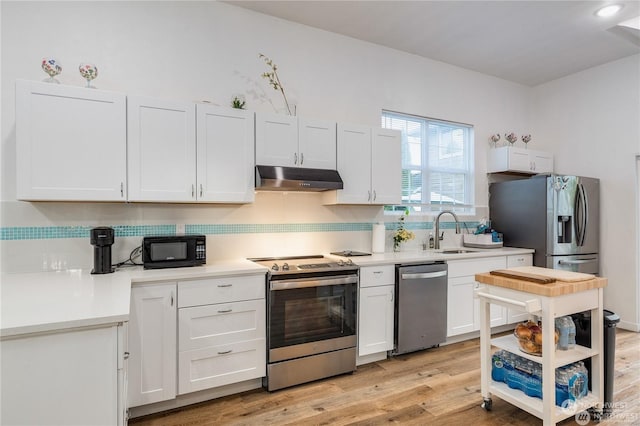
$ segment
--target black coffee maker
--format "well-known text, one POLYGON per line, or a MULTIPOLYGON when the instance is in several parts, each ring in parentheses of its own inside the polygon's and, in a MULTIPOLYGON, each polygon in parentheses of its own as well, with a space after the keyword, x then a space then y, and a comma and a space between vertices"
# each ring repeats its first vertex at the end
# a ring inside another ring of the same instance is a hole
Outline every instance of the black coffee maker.
POLYGON ((90 230, 90 241, 94 248, 94 267, 90 274, 105 274, 114 272, 112 265, 112 246, 114 242, 114 230, 110 227, 97 227, 90 230))

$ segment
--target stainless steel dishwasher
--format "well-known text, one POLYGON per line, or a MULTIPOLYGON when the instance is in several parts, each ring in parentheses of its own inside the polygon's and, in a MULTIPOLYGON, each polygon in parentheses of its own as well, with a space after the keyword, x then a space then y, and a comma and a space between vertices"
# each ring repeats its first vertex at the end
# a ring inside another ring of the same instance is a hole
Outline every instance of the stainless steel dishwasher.
POLYGON ((447 314, 447 264, 443 262, 434 262, 434 263, 414 265, 396 265, 396 294, 395 319, 395 348, 391 355, 397 355, 437 346, 446 340, 447 314))

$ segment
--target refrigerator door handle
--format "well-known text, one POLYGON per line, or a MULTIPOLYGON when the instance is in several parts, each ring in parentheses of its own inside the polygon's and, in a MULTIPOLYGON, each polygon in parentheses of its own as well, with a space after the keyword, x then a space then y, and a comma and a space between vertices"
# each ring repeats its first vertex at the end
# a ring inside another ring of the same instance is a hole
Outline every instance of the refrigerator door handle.
POLYGON ((588 223, 588 202, 585 190, 583 184, 577 184, 577 191, 575 203, 575 210, 576 218, 575 222, 576 242, 578 246, 583 246, 585 241, 587 225, 588 223))
POLYGON ((598 261, 597 260, 597 258, 589 258, 589 259, 569 260, 559 260, 558 264, 563 265, 577 265, 590 263, 598 261))

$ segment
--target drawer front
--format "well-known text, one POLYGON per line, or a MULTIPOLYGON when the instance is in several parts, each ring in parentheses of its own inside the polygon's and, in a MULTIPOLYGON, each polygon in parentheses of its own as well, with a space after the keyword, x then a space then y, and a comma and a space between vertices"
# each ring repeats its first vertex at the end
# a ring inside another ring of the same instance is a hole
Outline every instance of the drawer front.
POLYGON ((225 385, 262 377, 266 375, 266 343, 265 338, 231 344, 187 351, 179 353, 178 394, 182 394, 225 385))
POLYGON ((521 255, 513 255, 507 256, 507 268, 517 267, 522 266, 532 266, 532 254, 523 254, 521 255))
POLYGON ((265 300, 253 300, 248 301, 183 308, 178 310, 179 328, 179 350, 183 351, 227 344, 266 337, 266 311, 265 300))
POLYGON ((497 257, 478 259, 471 259, 448 261, 448 277, 454 277, 469 276, 481 273, 485 273, 493 270, 506 268, 506 256, 497 256, 497 257))
POLYGON ((178 308, 213 304, 265 298, 266 275, 249 275, 247 276, 219 277, 207 279, 178 282, 178 308))
POLYGON ((395 282, 395 265, 383 265, 379 266, 360 267, 360 287, 371 287, 385 285, 393 285, 395 282))

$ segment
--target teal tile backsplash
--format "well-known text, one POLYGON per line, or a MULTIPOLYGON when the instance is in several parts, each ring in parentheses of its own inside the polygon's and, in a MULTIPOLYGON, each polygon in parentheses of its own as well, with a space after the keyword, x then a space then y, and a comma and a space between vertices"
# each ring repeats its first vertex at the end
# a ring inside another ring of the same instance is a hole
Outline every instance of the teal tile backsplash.
MULTIPOLYGON (((220 235, 225 234, 276 233, 342 232, 371 231, 373 223, 368 222, 353 222, 349 223, 292 223, 270 224, 193 224, 185 226, 185 233, 190 234, 220 235)), ((50 239, 89 238, 90 226, 52 226, 48 227, 8 227, 0 228, 0 240, 29 240, 50 239)), ((176 224, 170 225, 112 225, 116 237, 139 237, 151 235, 174 235, 176 231, 176 224)), ((423 222, 406 222, 404 227, 410 230, 426 230, 433 229, 433 221, 423 222)), ((455 229, 455 222, 441 222, 441 229, 455 229)), ((386 230, 391 231, 397 228, 398 222, 385 222, 386 230)), ((475 222, 466 222, 467 227, 472 230, 479 224, 475 222)))

